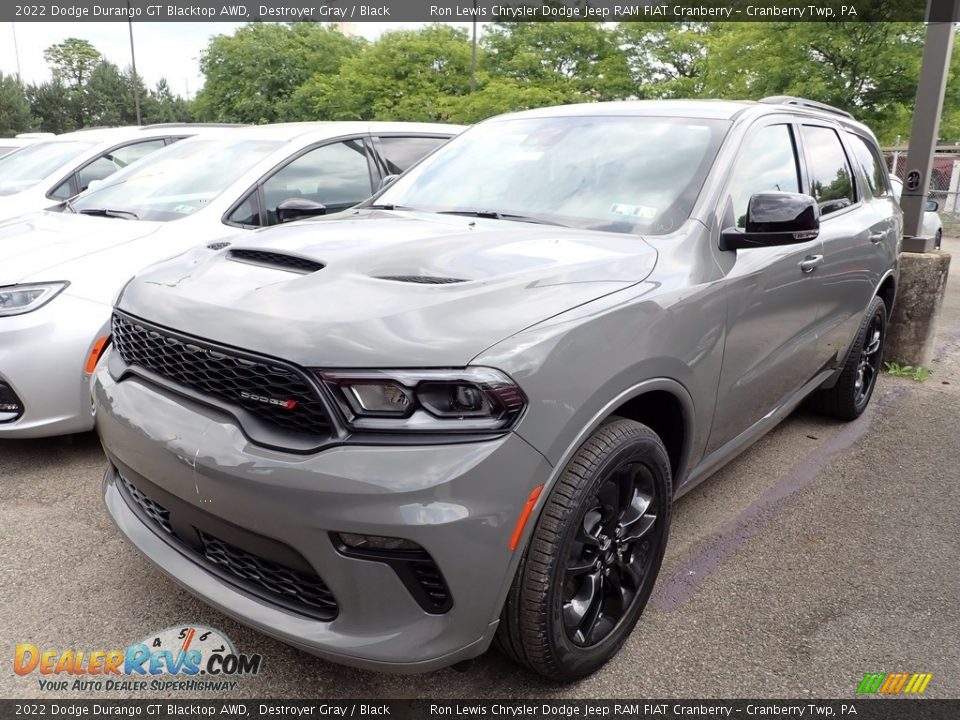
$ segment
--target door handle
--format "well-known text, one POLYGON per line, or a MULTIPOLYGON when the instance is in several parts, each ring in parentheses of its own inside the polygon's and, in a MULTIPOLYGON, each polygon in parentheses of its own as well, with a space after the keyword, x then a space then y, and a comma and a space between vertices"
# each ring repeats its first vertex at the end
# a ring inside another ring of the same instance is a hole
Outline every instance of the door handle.
POLYGON ((815 268, 823 263, 823 255, 813 255, 805 257, 799 264, 799 266, 804 273, 811 273, 815 268))
POLYGON ((879 231, 870 234, 870 243, 877 244, 884 240, 886 233, 882 232, 883 231, 879 231))

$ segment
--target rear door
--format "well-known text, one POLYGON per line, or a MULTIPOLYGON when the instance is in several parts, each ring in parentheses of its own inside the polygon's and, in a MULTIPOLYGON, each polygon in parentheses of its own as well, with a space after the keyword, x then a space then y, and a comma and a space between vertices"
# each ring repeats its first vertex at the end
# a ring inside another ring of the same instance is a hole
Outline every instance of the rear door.
MULTIPOLYGON (((727 269, 723 290, 728 299, 727 330, 714 421, 707 449, 708 453, 724 445, 787 400, 816 374, 817 323, 820 312, 819 290, 821 283, 816 260, 824 254, 819 238, 792 245, 724 251, 721 261, 727 269)), ((724 215, 723 226, 743 226, 750 195, 768 191, 800 192, 805 183, 797 152, 796 129, 790 118, 764 118, 752 127, 742 145, 721 206, 724 215)))
POLYGON ((858 139, 832 123, 804 120, 799 130, 808 181, 807 191, 817 199, 821 212, 820 239, 823 243, 824 263, 821 269, 821 290, 822 310, 818 331, 817 362, 822 366, 833 365, 845 358, 847 349, 858 329, 864 311, 880 282, 883 272, 893 264, 891 249, 896 247, 896 213, 885 168, 873 147, 862 138, 858 139), (869 180, 864 165, 869 165, 869 180))

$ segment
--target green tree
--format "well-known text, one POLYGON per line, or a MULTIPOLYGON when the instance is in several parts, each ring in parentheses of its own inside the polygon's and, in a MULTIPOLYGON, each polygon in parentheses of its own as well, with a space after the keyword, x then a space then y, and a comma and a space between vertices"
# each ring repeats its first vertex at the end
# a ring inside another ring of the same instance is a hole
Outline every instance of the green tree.
POLYGON ((447 97, 445 104, 444 119, 449 122, 467 124, 471 124, 499 114, 560 104, 566 100, 565 92, 559 90, 538 87, 530 83, 522 83, 509 78, 493 78, 483 77, 483 83, 475 92, 464 95, 447 97))
POLYGON ((638 22, 620 24, 618 29, 619 47, 625 53, 634 88, 634 95, 641 98, 686 98, 695 97, 703 91, 703 75, 707 58, 706 44, 711 28, 710 23, 683 23, 638 22))
POLYGON ((103 60, 91 72, 84 89, 84 126, 112 126, 128 124, 135 121, 135 113, 130 85, 126 76, 112 63, 103 60))
POLYGON ((30 130, 34 123, 26 90, 18 78, 0 73, 0 137, 13 135, 30 130))
POLYGON ((570 101, 623 99, 636 94, 626 55, 619 47, 620 39, 615 29, 599 22, 517 22, 492 24, 482 41, 486 51, 484 67, 493 74, 561 94, 570 101))
POLYGON ((49 46, 43 53, 45 61, 50 65, 54 80, 60 81, 74 90, 82 89, 94 68, 103 60, 100 52, 87 40, 76 38, 68 38, 62 42, 49 46))
POLYGON ((33 116, 37 119, 38 129, 45 132, 61 133, 71 131, 81 126, 77 124, 73 103, 74 97, 70 90, 59 81, 54 81, 27 86, 27 93, 33 116))
POLYGON ((291 95, 311 77, 336 74, 344 58, 356 53, 363 41, 347 37, 335 29, 315 23, 272 24, 252 23, 241 28, 230 36, 221 35, 213 38, 201 57, 200 67, 207 81, 195 101, 196 112, 204 120, 239 122, 273 122, 292 119, 289 103, 291 95))
POLYGON ((425 121, 437 121, 446 119, 449 98, 468 94, 471 48, 466 30, 439 24, 412 30, 399 30, 386 33, 358 53, 344 61, 338 75, 316 74, 296 92, 292 104, 299 119, 367 119, 425 121))

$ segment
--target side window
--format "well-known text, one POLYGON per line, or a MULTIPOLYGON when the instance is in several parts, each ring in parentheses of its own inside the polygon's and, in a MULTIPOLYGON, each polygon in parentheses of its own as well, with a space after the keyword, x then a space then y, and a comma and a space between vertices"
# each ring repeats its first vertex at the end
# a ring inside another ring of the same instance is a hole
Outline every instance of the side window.
POLYGON ((822 215, 826 215, 852 205, 855 201, 851 171, 843 147, 835 130, 827 127, 804 125, 801 130, 807 160, 811 186, 811 193, 817 201, 822 215))
POLYGON ((64 200, 71 198, 79 192, 75 175, 71 174, 70 176, 52 191, 48 197, 64 200))
POLYGON ((425 156, 448 141, 448 138, 424 137, 380 137, 379 144, 381 155, 387 167, 388 174, 398 174, 402 173, 425 156))
POLYGON ((234 224, 250 226, 260 226, 260 213, 259 194, 256 187, 230 215, 227 220, 234 224))
POLYGON ((299 157, 281 169, 263 183, 263 197, 269 225, 276 224, 276 208, 283 201, 290 198, 305 198, 326 205, 329 212, 335 212, 353 206, 368 197, 372 191, 371 181, 364 144, 361 140, 348 140, 319 147, 299 157))
POLYGON ((800 185, 795 149, 790 127, 784 124, 767 126, 754 133, 746 142, 742 149, 731 187, 731 196, 737 227, 744 227, 748 203, 751 196, 755 193, 777 191, 798 193, 800 185))
POLYGON ((885 164, 879 156, 875 147, 867 140, 861 136, 851 133, 847 133, 853 152, 865 173, 870 190, 875 197, 886 195, 890 194, 889 179, 885 164))
POLYGON ((161 138, 129 145, 117 149, 101 156, 78 171, 80 190, 85 190, 93 180, 102 180, 135 161, 165 146, 165 141, 161 138))

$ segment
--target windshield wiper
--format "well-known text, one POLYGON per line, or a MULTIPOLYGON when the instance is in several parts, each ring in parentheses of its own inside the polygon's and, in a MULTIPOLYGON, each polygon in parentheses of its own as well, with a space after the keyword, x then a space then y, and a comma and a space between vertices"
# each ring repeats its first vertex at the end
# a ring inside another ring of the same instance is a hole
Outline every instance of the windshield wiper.
POLYGON ((457 215, 490 219, 497 219, 565 227, 562 223, 538 217, 519 214, 501 212, 493 210, 449 210, 447 211, 439 211, 438 214, 446 214, 457 215))
POLYGON ((73 213, 78 213, 78 211, 73 204, 72 199, 66 199, 63 203, 65 208, 69 210, 73 213))
POLYGON ((103 208, 85 208, 74 211, 82 214, 93 215, 97 216, 114 218, 138 220, 140 219, 136 213, 131 211, 103 208))
POLYGON ((413 208, 407 206, 399 205, 391 203, 386 203, 384 204, 373 204, 364 206, 360 209, 370 209, 393 210, 413 210, 413 208))

